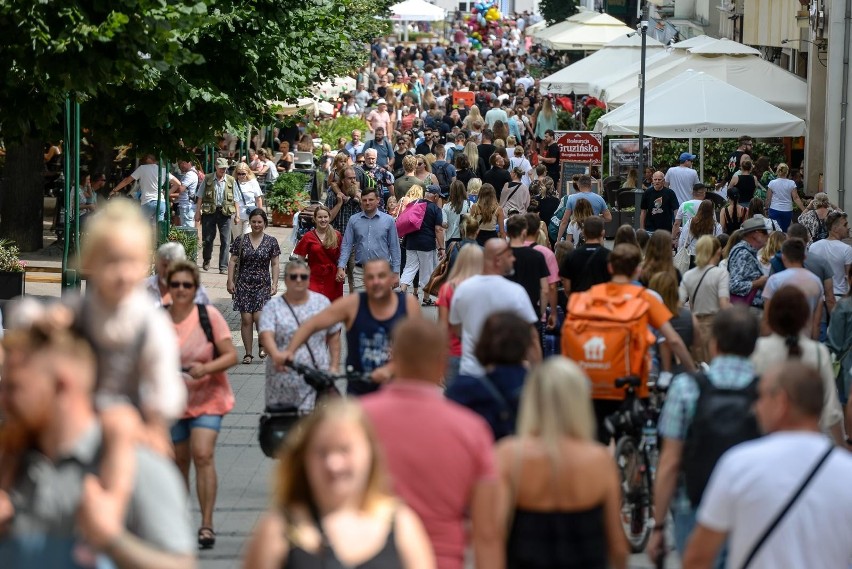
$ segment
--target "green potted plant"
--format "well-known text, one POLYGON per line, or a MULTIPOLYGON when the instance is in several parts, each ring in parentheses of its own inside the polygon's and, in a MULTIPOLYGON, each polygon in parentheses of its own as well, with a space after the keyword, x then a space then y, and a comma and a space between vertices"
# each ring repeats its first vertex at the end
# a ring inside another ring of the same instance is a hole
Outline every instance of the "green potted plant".
POLYGON ((168 236, 168 241, 180 243, 183 247, 186 254, 187 258, 193 262, 197 262, 198 244, 198 235, 195 227, 172 226, 169 231, 168 236))
POLYGON ((310 203, 310 195, 306 187, 310 180, 309 176, 299 172, 281 173, 273 184, 268 188, 264 197, 264 203, 272 214, 272 225, 277 226, 292 227, 294 215, 310 203))
POLYGON ((0 240, 0 299, 10 299, 24 294, 25 288, 25 276, 26 264, 18 258, 20 254, 19 249, 11 240, 0 240))

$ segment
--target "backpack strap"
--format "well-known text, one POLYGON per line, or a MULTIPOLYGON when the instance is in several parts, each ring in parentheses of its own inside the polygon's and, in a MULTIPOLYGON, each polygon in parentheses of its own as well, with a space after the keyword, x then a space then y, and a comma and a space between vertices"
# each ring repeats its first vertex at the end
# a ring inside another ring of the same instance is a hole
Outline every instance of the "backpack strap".
POLYGON ((700 394, 704 394, 706 392, 712 391, 716 388, 709 379, 705 371, 699 371, 691 375, 693 379, 696 383, 699 389, 700 394))
POLYGON ((200 325, 207 339, 213 346, 213 358, 216 359, 220 355, 215 342, 212 326, 206 305, 200 303, 196 303, 198 312, 200 325))

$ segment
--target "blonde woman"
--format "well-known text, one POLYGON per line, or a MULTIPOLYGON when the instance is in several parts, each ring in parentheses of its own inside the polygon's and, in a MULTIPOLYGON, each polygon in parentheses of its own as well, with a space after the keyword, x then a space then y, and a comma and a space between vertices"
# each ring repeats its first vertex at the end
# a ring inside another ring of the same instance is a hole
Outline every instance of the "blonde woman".
MULTIPOLYGON (((658 293, 663 303, 674 316, 669 322, 693 355, 703 344, 698 323, 690 309, 680 302, 678 290, 678 278, 670 272, 658 272, 651 277, 648 288, 658 293)), ((676 374, 686 371, 674 359, 671 351, 664 342, 660 347, 661 369, 676 374)))
POLYGON ((448 364, 444 382, 447 388, 458 375, 462 351, 461 338, 454 333, 449 323, 449 315, 452 303, 452 297, 457 286, 470 277, 481 274, 483 269, 483 249, 475 244, 462 246, 458 245, 454 246, 455 251, 447 253, 457 253, 451 270, 444 285, 440 288, 436 304, 438 308, 438 320, 440 324, 448 329, 449 353, 448 364))
POLYGON ((579 245, 583 236, 583 227, 586 219, 594 215, 592 206, 588 199, 578 199, 572 212, 571 220, 567 226, 565 235, 567 241, 571 243, 575 247, 579 245))
POLYGON ((553 107, 552 103, 549 98, 545 97, 535 113, 533 118, 535 123, 534 132, 536 139, 540 141, 544 140, 546 130, 557 130, 557 114, 553 107))
POLYGON ((258 208, 263 208, 263 194, 255 175, 246 163, 242 162, 235 167, 234 174, 237 186, 234 197, 236 206, 238 211, 234 216, 233 221, 235 226, 239 226, 239 234, 246 234, 251 232, 251 228, 249 222, 249 214, 254 210, 258 208))
POLYGON ((719 241, 715 236, 705 235, 699 238, 695 246, 695 266, 684 274, 679 287, 679 300, 690 307, 701 332, 701 341, 693 356, 696 361, 710 362, 709 340, 712 336, 712 320, 717 312, 730 306, 729 273, 718 266, 722 257, 722 249, 719 241))
POLYGON ((497 200, 496 191, 492 185, 488 184, 483 184, 479 192, 478 199, 470 211, 470 215, 479 222, 479 232, 477 236, 477 242, 483 246, 487 240, 496 237, 505 238, 505 234, 504 213, 497 200))
POLYGON ((310 271, 310 279, 309 290, 322 294, 332 302, 343 295, 343 283, 336 280, 337 266, 340 255, 341 234, 330 226, 331 216, 330 211, 327 206, 321 204, 316 207, 313 215, 315 227, 301 238, 294 249, 293 254, 306 258, 310 271))
POLYGON ((776 179, 769 181, 765 203, 768 210, 768 217, 778 222, 781 229, 785 234, 792 220, 792 212, 794 202, 799 208, 804 213, 805 207, 798 194, 797 184, 788 178, 789 168, 787 164, 781 162, 776 169, 776 179))
POLYGON ((483 184, 481 178, 473 178, 468 181, 467 186, 468 200, 474 203, 478 200, 480 191, 483 184))
POLYGON ((401 215, 409 205, 424 197, 424 191, 422 186, 416 184, 411 186, 407 192, 399 201, 397 208, 397 218, 401 215))
POLYGON ((487 170, 485 162, 479 155, 477 144, 474 142, 468 142, 465 147, 463 152, 468 159, 469 167, 474 170, 477 178, 482 178, 487 170))
POLYGON ((521 396, 517 434, 501 440, 497 448, 498 463, 505 496, 509 496, 503 520, 509 531, 506 541, 506 567, 511 568, 537 569, 581 566, 585 569, 627 569, 628 548, 620 520, 621 489, 619 473, 609 451, 594 440, 595 422, 590 396, 589 379, 578 366, 566 358, 556 356, 546 360, 528 375, 521 396))
POLYGON ((775 231, 770 233, 765 245, 758 252, 758 260, 764 275, 768 276, 771 269, 771 261, 780 250, 783 243, 786 239, 786 234, 780 231, 775 231))
POLYGON ((480 111, 478 107, 474 105, 470 109, 462 124, 462 128, 465 130, 471 130, 475 121, 484 121, 480 111))
POLYGON ((405 569, 435 569, 435 557, 422 523, 414 512, 388 492, 385 469, 373 430, 358 403, 336 400, 318 408, 290 432, 273 476, 275 487, 271 509, 258 523, 248 547, 244 565, 245 569, 268 569, 282 567, 397 567, 405 569))

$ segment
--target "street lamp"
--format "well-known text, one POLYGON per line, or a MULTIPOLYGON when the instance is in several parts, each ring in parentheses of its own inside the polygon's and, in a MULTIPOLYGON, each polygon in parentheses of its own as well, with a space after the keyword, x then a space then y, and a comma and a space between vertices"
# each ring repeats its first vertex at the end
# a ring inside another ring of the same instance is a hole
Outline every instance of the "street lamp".
POLYGON ((638 173, 644 181, 644 123, 645 101, 645 84, 646 62, 646 44, 648 24, 648 20, 642 20, 638 26, 637 30, 641 35, 641 56, 640 71, 638 79, 640 92, 639 103, 639 146, 638 173))

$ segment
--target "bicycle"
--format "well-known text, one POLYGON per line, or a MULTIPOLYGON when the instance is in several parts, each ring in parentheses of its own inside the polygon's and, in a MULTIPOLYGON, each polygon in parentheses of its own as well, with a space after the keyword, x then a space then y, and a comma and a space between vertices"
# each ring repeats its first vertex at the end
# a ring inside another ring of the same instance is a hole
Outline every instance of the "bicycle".
POLYGON ((651 396, 646 402, 636 396, 636 391, 642 382, 638 377, 616 378, 615 386, 626 390, 624 403, 620 409, 605 419, 605 425, 616 441, 615 458, 621 476, 622 490, 621 519, 623 528, 633 553, 638 553, 643 551, 650 537, 653 519, 653 485, 659 453, 657 433, 657 422, 661 406, 661 390, 652 387, 651 396))
MULTIPOLYGON (((282 407, 267 407, 260 417, 258 437, 261 450, 267 457, 275 458, 279 447, 290 431, 302 418, 310 414, 313 410, 300 410, 301 404, 282 407)), ((290 362, 286 365, 303 377, 304 381, 316 392, 317 404, 321 405, 323 400, 329 397, 338 397, 342 396, 335 383, 341 380, 373 383, 369 373, 357 372, 350 367, 342 374, 335 374, 294 362, 290 362)))

